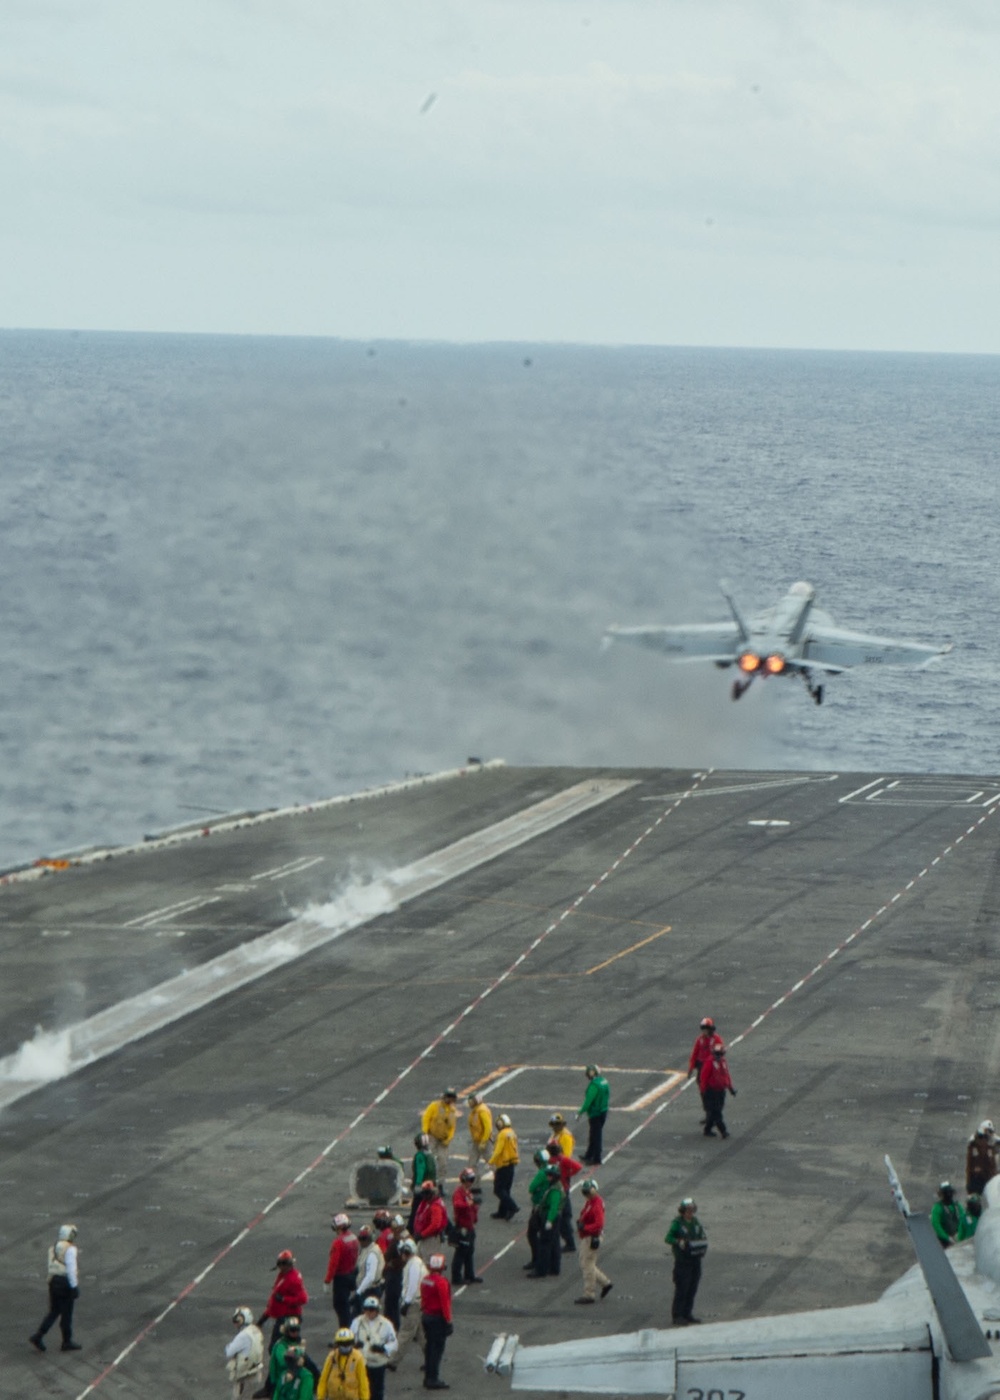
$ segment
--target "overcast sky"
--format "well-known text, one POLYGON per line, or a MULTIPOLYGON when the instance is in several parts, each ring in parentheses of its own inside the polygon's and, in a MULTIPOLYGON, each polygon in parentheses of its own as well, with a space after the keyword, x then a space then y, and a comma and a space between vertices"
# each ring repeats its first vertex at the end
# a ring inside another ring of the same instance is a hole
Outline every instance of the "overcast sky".
POLYGON ((1000 5, 996 0, 358 0, 1 0, 0 14, 0 325, 482 340, 494 339, 998 352, 1000 346, 1000 5))

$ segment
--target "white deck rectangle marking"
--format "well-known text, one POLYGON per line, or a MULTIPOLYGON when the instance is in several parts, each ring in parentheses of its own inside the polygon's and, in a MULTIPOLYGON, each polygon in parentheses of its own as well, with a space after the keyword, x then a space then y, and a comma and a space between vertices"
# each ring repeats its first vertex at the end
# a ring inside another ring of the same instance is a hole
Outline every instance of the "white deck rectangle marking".
MULTIPOLYGON (((584 781, 393 872, 377 882, 348 889, 340 898, 177 976, 71 1026, 50 1031, 39 1030, 34 1039, 0 1060, 0 1109, 47 1083, 82 1068, 331 942, 338 937, 522 845, 636 786, 636 780, 599 778, 584 781), (29 1077, 33 1046, 58 1040, 61 1050, 61 1072, 44 1078, 29 1077)), ((185 901, 131 921, 133 926, 172 917, 193 902, 185 901)), ((218 903, 217 897, 195 903, 218 903)))
POLYGON ((878 777, 839 799, 839 803, 846 803, 880 783, 884 781, 884 777, 878 777))

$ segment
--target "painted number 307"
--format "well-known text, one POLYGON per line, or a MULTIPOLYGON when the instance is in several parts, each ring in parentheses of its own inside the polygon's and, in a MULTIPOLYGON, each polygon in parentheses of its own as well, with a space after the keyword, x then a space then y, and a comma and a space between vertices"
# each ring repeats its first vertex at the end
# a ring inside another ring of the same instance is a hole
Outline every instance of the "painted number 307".
MULTIPOLYGON (((698 1388, 689 1388, 683 1394, 690 1400, 746 1400, 746 1393, 741 1390, 735 1389, 724 1390, 716 1389, 705 1390, 698 1388)), ((664 1400, 680 1400, 679 1395, 675 1392, 670 1392, 664 1400)))

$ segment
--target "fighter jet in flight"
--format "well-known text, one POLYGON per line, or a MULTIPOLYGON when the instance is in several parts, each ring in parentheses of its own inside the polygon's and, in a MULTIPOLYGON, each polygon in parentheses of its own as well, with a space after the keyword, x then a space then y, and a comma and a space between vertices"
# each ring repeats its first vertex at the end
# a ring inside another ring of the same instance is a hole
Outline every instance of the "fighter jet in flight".
POLYGON ((695 1328, 645 1331, 522 1347, 516 1334, 496 1337, 485 1363, 487 1372, 509 1379, 513 1390, 558 1391, 565 1395, 642 1395, 697 1400, 929 1400, 996 1400, 1000 1393, 1000 1176, 987 1183, 984 1211, 973 1240, 944 1252, 926 1214, 911 1212, 889 1158, 885 1158, 893 1193, 919 1262, 874 1302, 786 1315, 712 1323, 695 1328))
POLYGON ((757 677, 800 676, 816 704, 823 702, 823 676, 837 674, 853 666, 876 664, 922 668, 953 649, 951 645, 937 647, 859 633, 836 627, 831 616, 815 607, 815 589, 807 582, 796 582, 776 605, 746 619, 735 601, 729 584, 722 580, 720 586, 732 614, 732 622, 668 626, 612 626, 606 630, 605 639, 630 641, 661 652, 674 661, 712 661, 721 669, 735 665, 741 674, 732 684, 732 700, 738 700, 757 677))

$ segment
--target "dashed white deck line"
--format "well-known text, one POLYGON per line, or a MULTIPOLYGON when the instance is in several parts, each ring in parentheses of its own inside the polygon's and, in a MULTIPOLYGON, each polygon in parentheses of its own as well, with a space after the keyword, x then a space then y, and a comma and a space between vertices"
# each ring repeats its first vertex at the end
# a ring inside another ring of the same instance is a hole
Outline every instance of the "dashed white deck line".
MULTIPOLYGON (((656 818, 599 879, 594 882, 539 934, 519 957, 488 984, 460 1015, 434 1037, 431 1041, 372 1101, 357 1117, 324 1147, 314 1160, 284 1187, 210 1262, 122 1351, 75 1399, 86 1400, 121 1364, 152 1331, 174 1311, 243 1239, 304 1180, 310 1176, 349 1135, 358 1124, 365 1119, 430 1055, 435 1051, 450 1032, 476 1010, 487 998, 513 975, 515 968, 551 934, 563 924, 590 894, 607 881, 613 870, 649 836, 656 831, 685 798, 693 793, 708 774, 697 774, 691 788, 656 818)), ((617 789, 590 803, 593 805, 631 787, 634 783, 608 780, 604 786, 617 789)), ((579 787, 594 787, 582 783, 579 787)))
POLYGON ((206 897, 194 897, 147 913, 136 917, 122 924, 122 928, 134 928, 141 929, 215 903, 221 902, 221 895, 206 897))

